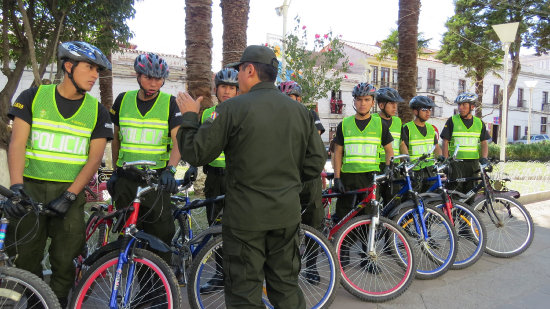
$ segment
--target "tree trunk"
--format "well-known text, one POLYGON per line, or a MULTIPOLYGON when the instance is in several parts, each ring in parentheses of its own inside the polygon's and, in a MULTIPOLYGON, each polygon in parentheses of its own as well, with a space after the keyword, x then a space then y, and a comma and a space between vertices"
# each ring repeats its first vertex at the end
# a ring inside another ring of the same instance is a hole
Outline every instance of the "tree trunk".
MULTIPOLYGON (((99 81, 101 101, 102 105, 106 107, 109 111, 113 104, 113 75, 111 70, 104 70, 100 72, 99 81)), ((104 55, 111 61, 112 57, 112 53, 108 53, 104 55)))
POLYGON ((223 31, 223 52, 222 67, 225 67, 227 64, 239 61, 242 54, 247 45, 247 26, 249 10, 249 0, 221 0, 220 5, 222 9, 223 31))
MULTIPOLYGON (((41 60, 40 65, 38 69, 38 73, 41 79, 42 79, 46 70, 48 65, 52 62, 55 62, 57 46, 59 42, 59 38, 61 33, 63 29, 63 23, 66 15, 65 12, 62 12, 58 22, 54 30, 51 34, 47 44, 45 52, 41 60)), ((33 81, 31 87, 37 87, 36 81, 33 81)))
POLYGON ((416 94, 417 74, 417 56, 418 34, 418 25, 420 5, 420 0, 399 0, 399 7, 398 30, 399 36, 398 61, 398 87, 400 95, 404 98, 405 102, 398 104, 398 114, 404 123, 413 120, 413 114, 408 103, 416 94))
POLYGON ((9 120, 7 116, 8 111, 11 106, 11 101, 14 94, 19 84, 21 77, 26 66, 29 60, 29 55, 28 50, 22 53, 20 58, 17 62, 14 70, 10 72, 7 76, 7 82, 4 87, 0 93, 0 147, 4 146, 7 147, 11 133, 8 126, 9 120))
POLYGON ((17 1, 20 12, 22 15, 24 29, 25 29, 28 46, 34 78, 34 84, 41 85, 41 79, 39 74, 34 45, 34 40, 31 25, 26 11, 23 4, 23 0, 19 0, 17 1))
POLYGON ((212 25, 211 21, 212 17, 212 0, 185 0, 186 5, 185 9, 186 13, 185 28, 186 42, 186 59, 187 89, 188 93, 194 98, 201 96, 203 97, 201 111, 213 105, 211 94, 212 92, 212 73, 211 69, 212 61, 212 47, 213 41, 211 31, 212 25))
POLYGON ((482 104, 483 100, 484 84, 484 74, 478 73, 483 71, 479 70, 480 69, 476 70, 475 80, 474 82, 475 92, 478 96, 478 103, 476 107, 475 115, 480 118, 482 117, 482 104))

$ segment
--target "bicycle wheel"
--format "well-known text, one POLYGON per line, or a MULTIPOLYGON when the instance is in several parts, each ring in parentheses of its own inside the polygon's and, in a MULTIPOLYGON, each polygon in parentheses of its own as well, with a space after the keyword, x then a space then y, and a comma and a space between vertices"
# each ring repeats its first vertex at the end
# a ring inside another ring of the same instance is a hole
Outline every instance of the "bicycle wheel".
POLYGON ((415 253, 417 260, 416 278, 421 279, 432 279, 438 277, 447 272, 455 260, 457 243, 456 233, 448 218, 438 209, 428 205, 424 205, 424 221, 428 235, 425 239, 424 237, 416 206, 407 206, 403 208, 398 216, 394 218, 398 225, 402 227, 412 240, 411 244, 415 253))
MULTIPOLYGON (((464 269, 476 263, 482 256, 486 246, 487 236, 485 227, 480 217, 478 212, 474 211, 470 206, 458 201, 453 201, 453 207, 451 212, 457 236, 457 254, 454 262, 451 267, 451 269, 464 269)), ((444 203, 439 202, 430 205, 441 209, 444 207, 444 203)))
MULTIPOLYGON (((301 225, 303 233, 300 240, 301 266, 302 270, 299 275, 299 285, 304 295, 306 302, 306 308, 328 308, 334 299, 339 280, 335 260, 335 252, 331 245, 322 234, 309 226, 301 225)), ((190 271, 190 283, 188 287, 188 292, 190 303, 193 308, 220 308, 225 306, 225 297, 223 288, 222 247, 222 237, 217 237, 201 250, 194 261, 190 271)), ((264 289, 263 301, 267 308, 272 308, 264 289)))
POLYGON ((335 238, 336 247, 342 278, 342 284, 347 291, 362 300, 374 302, 381 302, 393 299, 405 292, 413 280, 416 268, 416 262, 409 238, 403 229, 388 219, 380 217, 375 232, 373 248, 373 252, 369 252, 369 230, 372 223, 372 218, 368 216, 360 216, 351 220, 342 227, 335 238))
POLYGON ((17 268, 1 266, 0 269, 0 308, 42 308, 57 309, 61 307, 55 294, 47 284, 35 275, 27 271, 17 268))
POLYGON ((486 228, 487 234, 487 239, 486 252, 491 255, 496 257, 507 258, 518 255, 528 249, 532 242, 534 237, 534 226, 532 218, 527 209, 518 201, 510 197, 499 194, 494 194, 494 201, 493 205, 494 213, 491 209, 486 198, 478 199, 473 202, 473 206, 474 210, 481 214, 480 216, 486 228))
MULTIPOLYGON (((146 250, 135 248, 129 255, 129 261, 123 265, 121 281, 117 283, 119 287, 117 300, 119 308, 167 308, 172 309, 183 308, 181 293, 173 273, 168 265, 159 257, 153 253, 146 250), (131 265, 135 266, 132 281, 128 282, 128 276, 132 269, 131 265), (129 295, 125 295, 128 285, 131 285, 129 295), (125 298, 129 299, 125 307, 122 303, 125 298)), ((119 252, 115 251, 107 254, 94 263, 84 275, 76 288, 71 301, 71 308, 108 308, 119 257, 119 252)))

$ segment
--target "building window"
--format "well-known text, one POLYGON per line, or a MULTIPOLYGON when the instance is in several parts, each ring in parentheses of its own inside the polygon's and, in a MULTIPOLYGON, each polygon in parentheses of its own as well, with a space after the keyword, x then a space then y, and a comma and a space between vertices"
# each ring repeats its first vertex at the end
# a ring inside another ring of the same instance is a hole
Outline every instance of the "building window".
POLYGON ((332 140, 336 134, 338 123, 329 123, 329 142, 332 141, 332 140))
POLYGON ((499 103, 500 85, 496 85, 496 83, 493 87, 493 103, 494 105, 498 105, 499 103))
POLYGON ((390 68, 385 67, 381 67, 381 72, 380 87, 389 87, 390 79, 390 68))
POLYGON ((540 133, 542 134, 546 134, 547 132, 547 117, 541 117, 541 124, 540 133))
POLYGON ((398 79, 398 71, 397 69, 393 69, 392 71, 393 77, 392 81, 393 85, 392 87, 396 89, 397 89, 398 79))
POLYGON ((542 94, 542 104, 546 104, 550 103, 548 101, 548 93, 547 91, 543 91, 542 94))
POLYGON ((459 94, 465 92, 466 90, 466 81, 462 79, 459 79, 458 84, 458 92, 459 94))
POLYGON ((523 107, 525 102, 524 97, 524 89, 522 88, 518 88, 518 97, 517 106, 519 107, 523 107))
POLYGON ((435 91, 439 90, 438 80, 436 80, 436 71, 437 70, 428 68, 427 88, 428 91, 435 91))
POLYGON ((374 85, 378 85, 378 66, 371 66, 372 70, 372 74, 371 76, 372 78, 371 83, 374 85))
POLYGON ((343 109, 344 105, 342 101, 342 94, 341 90, 332 90, 331 93, 330 108, 331 114, 342 114, 343 109))
POLYGON ((522 137, 520 135, 521 133, 521 126, 514 126, 513 129, 513 140, 518 140, 522 137))

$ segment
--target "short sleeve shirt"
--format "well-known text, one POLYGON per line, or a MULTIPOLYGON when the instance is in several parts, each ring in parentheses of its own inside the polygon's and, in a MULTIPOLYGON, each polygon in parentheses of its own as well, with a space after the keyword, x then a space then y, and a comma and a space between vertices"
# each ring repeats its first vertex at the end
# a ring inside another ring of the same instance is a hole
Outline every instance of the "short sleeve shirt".
MULTIPOLYGON (((38 90, 38 87, 33 87, 22 92, 17 98, 8 113, 8 117, 13 120, 16 117, 21 119, 32 126, 32 104, 38 90)), ((108 111, 102 104, 98 102, 98 117, 95 128, 93 130, 90 139, 103 138, 110 140, 113 138, 113 125, 110 119, 108 111)), ((70 100, 61 96, 56 87, 55 96, 56 103, 60 114, 65 118, 68 118, 75 114, 80 107, 84 99, 70 100)))

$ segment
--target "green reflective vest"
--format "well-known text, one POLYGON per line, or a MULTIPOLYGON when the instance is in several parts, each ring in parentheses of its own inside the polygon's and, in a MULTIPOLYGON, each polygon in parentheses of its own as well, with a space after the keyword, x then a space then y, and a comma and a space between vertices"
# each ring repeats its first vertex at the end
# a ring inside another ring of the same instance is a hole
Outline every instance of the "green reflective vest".
MULTIPOLYGON (((435 134, 435 130, 433 126, 429 123, 425 123, 427 131, 426 136, 423 136, 413 121, 404 124, 407 126, 409 133, 409 144, 408 148, 411 161, 417 159, 424 154, 428 153, 434 145, 435 134)), ((431 160, 422 162, 413 169, 415 170, 419 170, 426 167, 434 165, 435 161, 431 160)), ((434 159, 433 151, 428 159, 434 159)))
POLYGON ((372 117, 368 124, 363 131, 360 131, 355 122, 355 116, 345 117, 342 123, 342 130, 344 138, 344 146, 343 163, 340 171, 347 173, 359 173, 364 172, 379 171, 378 154, 378 149, 381 145, 382 129, 381 117, 372 117))
POLYGON ((43 85, 39 87, 32 103, 32 124, 26 147, 24 175, 26 177, 43 180, 59 182, 73 182, 87 161, 88 157, 90 138, 97 121, 98 111, 98 100, 86 93, 81 105, 75 114, 69 118, 65 118, 59 113, 55 99, 56 85, 43 85))
POLYGON ((119 129, 120 148, 117 162, 117 166, 122 166, 124 162, 128 162, 140 160, 147 160, 156 162, 156 165, 151 168, 155 169, 165 168, 169 159, 169 147, 171 140, 169 136, 169 124, 170 94, 159 92, 156 101, 148 112, 144 115, 141 114, 137 106, 137 96, 138 90, 126 92, 121 103, 119 114, 119 129))
POLYGON ((459 148, 457 155, 457 159, 479 159, 479 146, 482 127, 482 122, 480 118, 473 116, 473 125, 468 129, 464 124, 459 114, 452 116, 453 130, 450 143, 449 152, 454 153, 455 146, 458 144, 459 148))
MULTIPOLYGON (((226 164, 225 163, 225 155, 223 151, 222 152, 218 158, 208 164, 214 167, 218 167, 225 168, 226 164)), ((204 111, 202 115, 201 122, 202 124, 208 118, 212 117, 212 113, 216 110, 216 105, 212 107, 205 110, 204 111)))
MULTIPOLYGON (((394 152, 394 156, 399 155, 400 151, 401 133, 402 122, 400 118, 395 116, 392 116, 392 123, 389 129, 390 133, 391 134, 393 138, 392 147, 394 152)), ((385 152, 384 147, 380 144, 379 151, 379 163, 385 163, 385 152)), ((381 118, 379 114, 374 114, 371 116, 381 118)))

